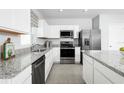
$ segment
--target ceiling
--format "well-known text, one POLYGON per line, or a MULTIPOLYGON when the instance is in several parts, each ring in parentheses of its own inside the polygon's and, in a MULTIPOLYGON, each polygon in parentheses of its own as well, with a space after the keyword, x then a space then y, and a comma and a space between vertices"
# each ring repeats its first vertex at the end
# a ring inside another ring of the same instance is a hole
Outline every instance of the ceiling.
POLYGON ((38 11, 42 14, 44 18, 48 19, 61 18, 92 18, 99 14, 124 14, 124 9, 88 9, 88 11, 85 11, 85 9, 63 9, 62 13, 61 11, 60 13, 60 9, 39 9, 38 11))

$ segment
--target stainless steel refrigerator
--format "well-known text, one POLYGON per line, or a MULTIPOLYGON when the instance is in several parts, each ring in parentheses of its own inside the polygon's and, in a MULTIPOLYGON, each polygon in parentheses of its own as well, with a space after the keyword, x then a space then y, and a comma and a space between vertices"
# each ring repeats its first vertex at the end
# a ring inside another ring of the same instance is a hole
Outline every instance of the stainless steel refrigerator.
POLYGON ((81 56, 81 62, 79 63, 83 64, 83 52, 86 50, 101 50, 101 33, 100 29, 93 29, 91 30, 81 30, 79 33, 79 41, 78 39, 79 43, 80 48, 81 46, 81 52, 80 50, 81 56))

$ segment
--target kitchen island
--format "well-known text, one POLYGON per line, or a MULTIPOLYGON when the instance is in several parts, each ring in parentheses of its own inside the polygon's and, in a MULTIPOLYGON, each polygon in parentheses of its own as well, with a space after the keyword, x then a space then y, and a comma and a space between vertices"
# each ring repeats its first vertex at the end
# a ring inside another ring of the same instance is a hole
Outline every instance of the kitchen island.
POLYGON ((93 84, 109 84, 107 83, 112 84, 117 84, 124 83, 124 56, 118 51, 97 51, 93 50, 91 51, 85 51, 83 55, 83 79, 84 79, 86 83, 93 84))

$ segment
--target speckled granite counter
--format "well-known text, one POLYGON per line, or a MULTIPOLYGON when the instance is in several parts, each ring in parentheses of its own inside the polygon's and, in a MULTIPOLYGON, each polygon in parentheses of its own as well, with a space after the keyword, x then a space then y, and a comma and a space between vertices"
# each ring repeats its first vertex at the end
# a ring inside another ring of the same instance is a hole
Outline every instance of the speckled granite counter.
POLYGON ((29 66, 43 55, 49 51, 51 49, 53 48, 51 48, 49 49, 46 50, 46 51, 35 53, 37 52, 29 52, 24 54, 18 55, 16 55, 16 57, 9 60, 5 61, 0 60, 0 79, 10 79, 14 77, 22 71, 29 66))
POLYGON ((95 51, 86 51, 83 53, 91 57, 97 61, 110 69, 124 77, 124 55, 123 55, 118 51, 97 51, 93 50, 95 51))

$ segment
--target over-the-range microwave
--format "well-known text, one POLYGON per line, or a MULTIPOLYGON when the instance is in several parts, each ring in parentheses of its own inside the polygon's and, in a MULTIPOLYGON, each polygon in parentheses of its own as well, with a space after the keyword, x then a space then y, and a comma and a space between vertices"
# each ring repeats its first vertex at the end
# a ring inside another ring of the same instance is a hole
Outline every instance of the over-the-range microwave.
POLYGON ((74 34, 73 35, 73 30, 61 30, 60 33, 60 37, 63 38, 73 38, 74 34))

